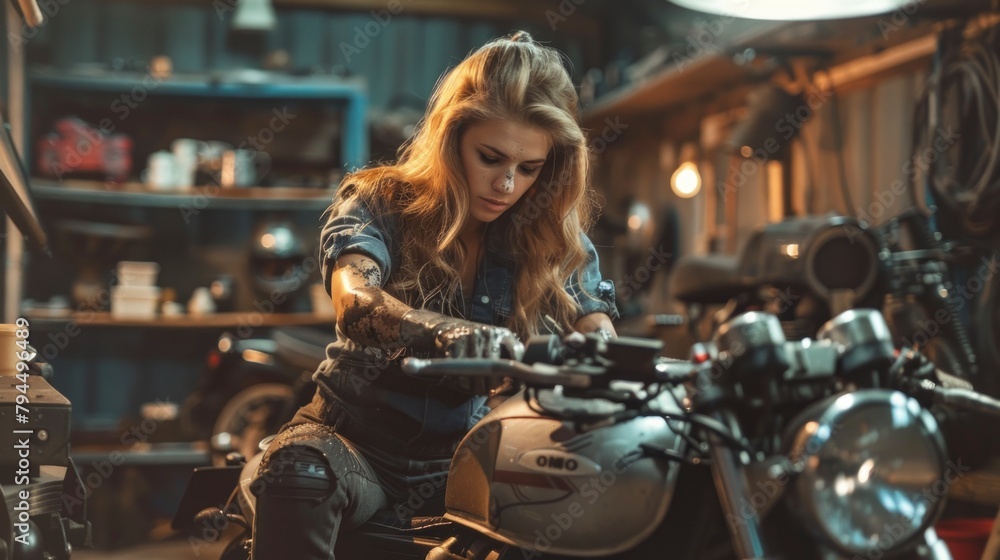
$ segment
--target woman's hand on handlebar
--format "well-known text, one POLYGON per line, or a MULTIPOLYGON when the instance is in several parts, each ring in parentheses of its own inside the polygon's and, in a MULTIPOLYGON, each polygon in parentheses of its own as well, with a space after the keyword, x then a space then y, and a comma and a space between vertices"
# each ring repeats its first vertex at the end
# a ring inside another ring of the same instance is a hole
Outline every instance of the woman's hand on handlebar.
POLYGON ((401 338, 411 343, 414 347, 432 351, 440 357, 459 358, 502 358, 520 360, 524 351, 524 346, 513 332, 506 328, 488 325, 455 318, 428 310, 412 310, 404 315, 401 327, 401 338))
POLYGON ((457 358, 501 358, 519 360, 524 352, 524 346, 513 332, 506 328, 493 326, 461 320, 446 321, 439 326, 435 342, 436 350, 441 356, 457 358))

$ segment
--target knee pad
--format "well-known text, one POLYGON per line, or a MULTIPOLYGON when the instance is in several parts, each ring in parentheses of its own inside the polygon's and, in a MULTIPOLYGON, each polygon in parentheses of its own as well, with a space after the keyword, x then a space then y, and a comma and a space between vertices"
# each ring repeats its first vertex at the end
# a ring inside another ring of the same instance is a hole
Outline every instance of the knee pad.
POLYGON ((299 445, 288 445, 272 454, 266 466, 262 466, 262 470, 250 489, 256 496, 281 497, 323 500, 329 496, 336 487, 336 478, 325 455, 315 448, 299 445))

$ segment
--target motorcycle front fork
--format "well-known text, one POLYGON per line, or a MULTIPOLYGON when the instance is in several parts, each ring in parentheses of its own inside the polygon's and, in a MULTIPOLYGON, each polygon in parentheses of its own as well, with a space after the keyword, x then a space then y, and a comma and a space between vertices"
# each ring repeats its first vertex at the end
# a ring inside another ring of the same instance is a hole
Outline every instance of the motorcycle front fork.
MULTIPOLYGON (((751 458, 743 456, 746 452, 735 450, 716 433, 708 433, 709 438, 713 478, 735 551, 741 560, 772 560, 766 555, 760 524, 759 514, 754 507, 740 507, 746 504, 752 504, 751 498, 748 494, 748 486, 744 467, 751 458)), ((736 439, 741 439, 741 431, 734 415, 724 408, 713 412, 712 417, 727 427, 736 439)))
MULTIPOLYGON (((776 557, 767 554, 760 523, 760 513, 753 507, 745 507, 753 503, 748 493, 749 488, 744 468, 750 459, 744 452, 735 450, 717 434, 710 433, 708 437, 711 447, 712 469, 713 477, 735 551, 741 560, 772 560, 776 557)), ((907 553, 886 557, 904 560, 952 560, 952 556, 946 544, 938 536, 933 528, 925 530, 923 542, 916 545, 907 553)), ((738 422, 732 413, 723 409, 712 414, 713 418, 726 426, 737 439, 741 439, 738 422)), ((836 552, 826 550, 821 552, 821 560, 857 560, 852 556, 845 556, 836 552)))

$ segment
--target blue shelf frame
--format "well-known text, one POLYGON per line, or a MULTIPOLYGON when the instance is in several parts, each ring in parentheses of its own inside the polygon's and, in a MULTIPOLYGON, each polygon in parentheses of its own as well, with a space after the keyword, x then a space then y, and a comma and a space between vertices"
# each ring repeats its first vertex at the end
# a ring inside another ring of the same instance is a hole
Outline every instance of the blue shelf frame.
MULTIPOLYGON (((77 91, 112 92, 127 92, 138 88, 156 96, 198 97, 222 99, 272 99, 342 101, 346 104, 340 161, 347 172, 360 168, 368 163, 369 141, 367 124, 368 94, 365 81, 355 78, 299 77, 280 75, 273 81, 250 82, 239 81, 240 73, 177 74, 161 80, 154 89, 148 86, 149 74, 107 72, 82 74, 52 69, 34 69, 29 76, 31 88, 39 86, 77 91)), ((29 92, 27 103, 29 113, 31 96, 29 92)))

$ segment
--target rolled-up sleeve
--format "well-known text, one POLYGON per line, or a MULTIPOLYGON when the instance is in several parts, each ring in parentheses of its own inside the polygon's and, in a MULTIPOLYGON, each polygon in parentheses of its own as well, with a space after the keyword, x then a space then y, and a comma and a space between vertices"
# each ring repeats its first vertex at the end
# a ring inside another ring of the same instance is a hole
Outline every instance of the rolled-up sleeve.
POLYGON ((567 288, 568 293, 576 300, 578 307, 578 318, 588 314, 598 312, 605 313, 613 320, 620 316, 615 301, 615 289, 612 281, 602 277, 599 265, 599 259, 594 245, 587 236, 583 235, 581 240, 588 258, 578 274, 573 274, 570 278, 567 288))
POLYGON ((340 255, 347 253, 357 253, 365 255, 375 261, 381 269, 383 285, 391 273, 392 267, 392 259, 390 250, 392 222, 387 215, 377 215, 372 206, 357 197, 341 206, 329 217, 322 229, 320 240, 320 264, 326 290, 330 290, 330 278, 335 264, 340 255))

